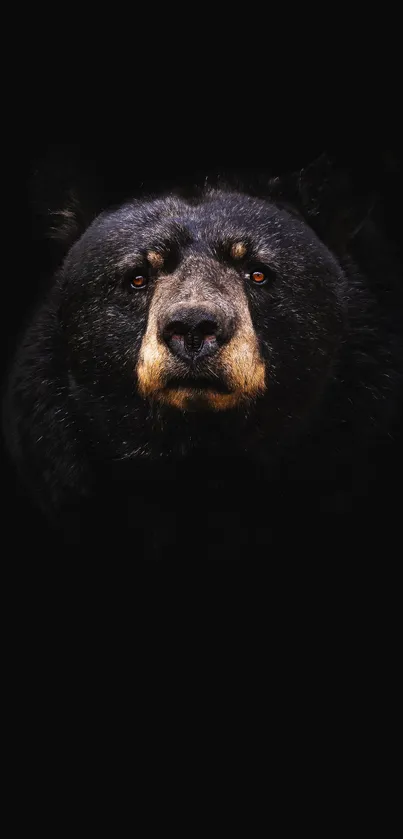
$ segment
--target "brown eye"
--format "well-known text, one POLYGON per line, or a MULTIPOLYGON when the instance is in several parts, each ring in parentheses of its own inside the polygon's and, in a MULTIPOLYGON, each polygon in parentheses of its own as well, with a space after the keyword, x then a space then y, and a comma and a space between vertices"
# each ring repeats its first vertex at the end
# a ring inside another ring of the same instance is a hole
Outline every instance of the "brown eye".
POLYGON ((259 271, 254 271, 251 275, 252 280, 257 284, 263 284, 266 280, 266 276, 263 272, 259 271))
POLYGON ((147 279, 145 276, 141 275, 137 275, 137 276, 131 278, 130 283, 131 287, 136 289, 143 288, 147 283, 147 279))

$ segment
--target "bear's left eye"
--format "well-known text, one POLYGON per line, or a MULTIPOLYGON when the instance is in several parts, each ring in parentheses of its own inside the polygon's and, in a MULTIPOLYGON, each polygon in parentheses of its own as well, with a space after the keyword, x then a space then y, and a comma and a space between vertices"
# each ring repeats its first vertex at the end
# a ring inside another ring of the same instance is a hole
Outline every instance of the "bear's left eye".
POLYGON ((146 286, 148 281, 146 276, 140 274, 130 278, 130 286, 135 289, 140 289, 146 286))

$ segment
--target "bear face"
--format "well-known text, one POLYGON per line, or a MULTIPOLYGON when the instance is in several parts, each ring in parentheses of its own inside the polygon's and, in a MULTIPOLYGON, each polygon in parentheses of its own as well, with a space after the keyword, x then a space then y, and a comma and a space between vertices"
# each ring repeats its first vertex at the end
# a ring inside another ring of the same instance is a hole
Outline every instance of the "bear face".
POLYGON ((188 428, 198 424, 198 438, 203 427, 209 435, 212 425, 205 415, 218 414, 214 426, 239 422, 245 443, 245 425, 265 427, 266 433, 282 433, 294 422, 300 422, 318 400, 329 377, 345 330, 345 277, 336 259, 301 218, 264 200, 215 190, 193 204, 172 197, 146 202, 135 202, 99 216, 69 253, 60 280, 60 323, 66 342, 71 383, 80 399, 107 416, 108 432, 122 454, 119 427, 124 423, 126 446, 129 426, 135 443, 136 425, 141 427, 140 439, 151 449, 159 448, 154 419, 160 418, 160 428, 178 427, 179 414, 201 414, 203 419, 190 418, 188 428), (143 430, 149 419, 149 440, 143 430))
MULTIPOLYGON (((359 270, 344 245, 338 251, 334 223, 330 243, 320 230, 316 233, 301 209, 269 195, 263 198, 220 187, 185 199, 176 195, 133 201, 101 213, 72 245, 46 299, 30 325, 18 351, 9 381, 5 411, 8 448, 33 496, 49 517, 81 497, 125 495, 136 483, 142 505, 145 488, 158 478, 147 492, 154 499, 158 483, 162 508, 171 492, 162 491, 159 468, 167 466, 168 481, 175 482, 176 508, 184 507, 190 486, 201 516, 211 492, 211 476, 227 483, 225 489, 215 487, 216 506, 231 498, 231 516, 243 494, 243 486, 255 487, 259 476, 263 520, 268 494, 282 505, 279 482, 284 480, 298 510, 303 497, 311 508, 307 485, 322 479, 319 495, 339 493, 334 477, 338 469, 343 490, 351 494, 352 463, 359 462, 358 473, 362 476, 369 446, 380 436, 393 434, 400 418, 402 370, 401 294, 392 271, 378 271, 368 249, 367 269, 359 270), (297 487, 304 480, 303 494, 297 487)), ((103 509, 110 514, 109 500, 103 509)))

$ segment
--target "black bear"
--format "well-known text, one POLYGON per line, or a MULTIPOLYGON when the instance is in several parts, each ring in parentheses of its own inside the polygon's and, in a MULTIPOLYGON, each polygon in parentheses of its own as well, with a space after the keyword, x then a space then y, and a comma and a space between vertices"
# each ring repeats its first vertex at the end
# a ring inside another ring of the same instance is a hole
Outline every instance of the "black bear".
MULTIPOLYGON (((289 184, 276 180, 254 190, 224 183, 198 190, 136 199, 99 213, 71 245, 49 292, 23 338, 10 374, 5 401, 5 428, 8 449, 22 479, 51 526, 64 528, 64 538, 84 544, 97 534, 100 543, 118 544, 117 533, 136 534, 132 550, 137 557, 158 558, 173 550, 176 557, 238 558, 275 543, 276 527, 284 534, 299 515, 306 524, 319 512, 350 512, 376 508, 383 491, 381 472, 390 445, 400 432, 403 365, 402 286, 367 207, 346 205, 343 186, 323 188, 317 201, 306 174, 289 184)), ((68 233, 76 221, 75 207, 60 214, 68 233)))

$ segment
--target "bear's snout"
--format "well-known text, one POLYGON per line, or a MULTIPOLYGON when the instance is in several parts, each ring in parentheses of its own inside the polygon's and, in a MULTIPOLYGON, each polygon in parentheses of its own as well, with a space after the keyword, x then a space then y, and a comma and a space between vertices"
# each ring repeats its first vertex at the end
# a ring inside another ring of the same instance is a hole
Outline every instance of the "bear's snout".
POLYGON ((230 319, 217 307, 209 306, 181 306, 170 310, 160 324, 160 335, 172 354, 188 362, 198 361, 216 353, 220 347, 229 342, 234 332, 230 319))

